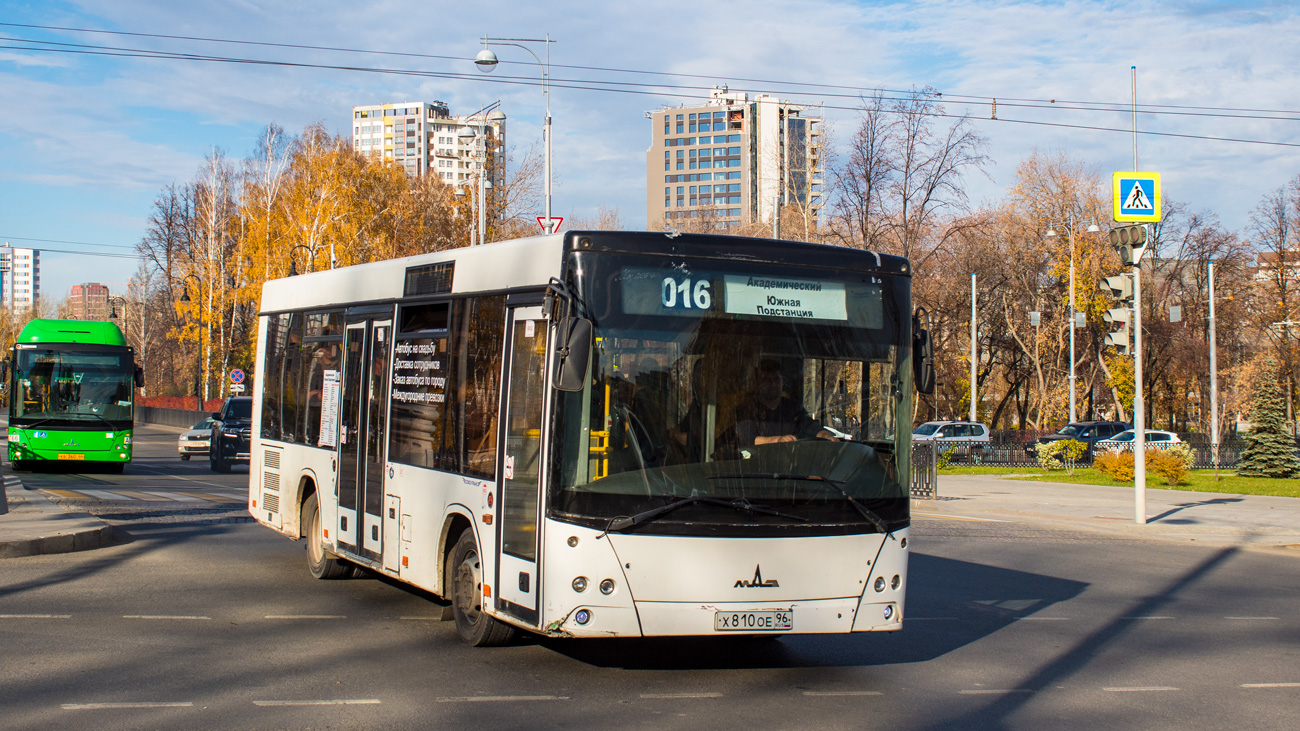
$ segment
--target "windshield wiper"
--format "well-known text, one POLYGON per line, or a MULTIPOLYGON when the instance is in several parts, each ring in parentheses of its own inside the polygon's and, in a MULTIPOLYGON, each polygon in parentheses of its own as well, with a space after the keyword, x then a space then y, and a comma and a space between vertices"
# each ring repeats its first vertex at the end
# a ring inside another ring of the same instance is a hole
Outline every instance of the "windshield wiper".
POLYGON ((819 483, 833 489, 845 498, 850 504, 857 511, 881 533, 892 535, 886 523, 878 515, 851 496, 842 486, 842 482, 815 475, 799 475, 779 473, 767 474, 756 474, 734 474, 709 476, 709 479, 757 479, 790 480, 819 483))
POLYGON ((786 518, 806 522, 808 518, 753 504, 744 499, 726 500, 703 496, 691 496, 627 517, 612 518, 605 532, 622 531, 653 519, 684 506, 702 503, 732 508, 737 510, 786 518))

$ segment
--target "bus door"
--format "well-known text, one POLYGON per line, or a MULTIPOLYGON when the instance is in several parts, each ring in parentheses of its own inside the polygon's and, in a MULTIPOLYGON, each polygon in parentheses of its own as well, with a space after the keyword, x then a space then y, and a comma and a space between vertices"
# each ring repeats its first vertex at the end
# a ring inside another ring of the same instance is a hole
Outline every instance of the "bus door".
POLYGON ((391 352, 392 319, 349 318, 345 331, 338 453, 339 541, 363 556, 380 560, 383 546, 384 469, 385 459, 389 368, 391 352))
POLYGON ((535 625, 538 618, 539 493, 542 487, 544 397, 546 381, 546 351, 548 328, 540 307, 513 307, 507 316, 508 350, 505 403, 503 416, 498 485, 499 516, 496 609, 535 625))

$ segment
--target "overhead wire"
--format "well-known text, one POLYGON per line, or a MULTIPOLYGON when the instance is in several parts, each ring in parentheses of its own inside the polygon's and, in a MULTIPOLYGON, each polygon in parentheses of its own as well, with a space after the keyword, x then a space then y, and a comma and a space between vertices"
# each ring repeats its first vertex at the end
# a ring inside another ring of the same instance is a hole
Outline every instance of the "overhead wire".
MULTIPOLYGON (((57 42, 23 40, 19 42, 61 47, 28 47, 0 45, 0 49, 136 58, 307 68, 446 79, 473 79, 486 83, 532 86, 541 85, 541 80, 529 77, 487 76, 457 72, 428 71, 215 56, 189 53, 128 49, 57 42)), ((644 84, 603 80, 549 79, 547 83, 553 88, 691 99, 699 98, 694 92, 706 91, 706 87, 665 84, 644 84)), ((930 110, 921 110, 922 115, 943 118, 960 118, 983 121, 996 121, 1037 126, 1106 132, 1132 133, 1132 129, 1001 117, 987 120, 967 114, 952 114, 930 110)), ((1147 130, 1138 129, 1137 133, 1148 136, 1289 147, 1300 147, 1300 143, 1147 130)), ((862 110, 860 106, 847 106, 810 102, 823 109, 854 112, 862 110)), ((909 97, 880 97, 885 101, 907 101, 909 97)), ((1111 110, 1094 109, 1089 111, 1109 111, 1128 114, 1132 110, 1118 109, 1111 110)), ((1024 105, 1028 108, 1046 109, 1050 107, 1024 105)), ((940 93, 935 100, 940 102, 945 99, 940 93)), ((1238 115, 1209 115, 1245 118, 1238 115)))

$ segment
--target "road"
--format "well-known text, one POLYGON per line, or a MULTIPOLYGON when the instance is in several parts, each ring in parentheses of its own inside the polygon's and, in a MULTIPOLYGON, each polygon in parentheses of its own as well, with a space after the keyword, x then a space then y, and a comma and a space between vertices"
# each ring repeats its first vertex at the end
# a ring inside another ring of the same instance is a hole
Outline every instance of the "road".
POLYGON ((934 728, 1292 728, 1300 714, 1300 585, 1296 555, 1131 540, 1016 523, 917 519, 905 629, 895 634, 768 639, 712 638, 665 641, 569 641, 528 639, 498 650, 465 648, 430 596, 374 576, 334 582, 313 581, 306 572, 304 547, 243 519, 240 505, 221 501, 241 491, 246 472, 216 476, 201 462, 181 463, 174 455, 174 431, 148 428, 127 475, 94 475, 95 485, 71 474, 22 476, 113 521, 124 541, 96 551, 0 561, 0 703, 6 728, 411 728, 934 728), (116 500, 88 490, 148 499, 116 500))

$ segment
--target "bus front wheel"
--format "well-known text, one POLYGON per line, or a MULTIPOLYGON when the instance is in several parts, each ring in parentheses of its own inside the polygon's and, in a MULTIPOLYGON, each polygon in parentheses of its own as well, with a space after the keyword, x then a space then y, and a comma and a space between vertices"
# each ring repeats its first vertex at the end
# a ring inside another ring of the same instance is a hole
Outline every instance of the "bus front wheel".
POLYGON ((308 563, 309 571, 314 578, 325 580, 339 579, 351 576, 353 572, 351 565, 331 556, 324 547, 323 523, 318 506, 317 495, 311 494, 303 504, 302 515, 303 524, 309 527, 306 534, 308 563))
POLYGON ((514 636, 515 629, 483 613, 482 570, 478 550, 473 532, 467 529, 461 535, 449 557, 446 569, 449 599, 451 600, 456 628, 463 641, 477 647, 506 645, 514 636))
POLYGON ((29 471, 30 469, 29 464, 24 460, 11 460, 10 464, 14 472, 29 471))

